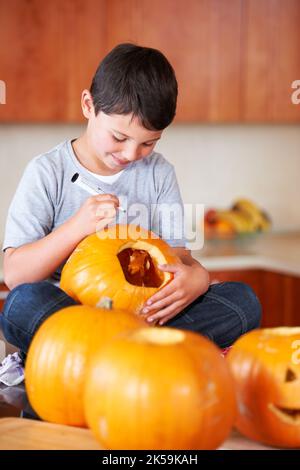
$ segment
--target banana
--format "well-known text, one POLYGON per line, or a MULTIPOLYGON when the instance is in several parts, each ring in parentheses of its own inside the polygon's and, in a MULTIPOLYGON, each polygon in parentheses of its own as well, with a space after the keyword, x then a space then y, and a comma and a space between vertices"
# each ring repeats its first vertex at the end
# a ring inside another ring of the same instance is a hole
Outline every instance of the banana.
POLYGON ((248 214, 238 210, 217 210, 217 216, 218 220, 222 221, 226 221, 230 223, 236 232, 240 233, 251 232, 255 231, 255 226, 252 219, 248 214))
POLYGON ((262 215, 261 226, 260 225, 259 230, 263 231, 267 231, 270 230, 272 224, 271 220, 269 216, 266 212, 262 211, 261 214, 262 215))
POLYGON ((263 211, 253 202, 247 199, 237 199, 231 208, 227 210, 223 209, 214 209, 207 212, 205 220, 205 225, 207 234, 213 236, 217 233, 217 236, 231 236, 235 233, 243 234, 246 233, 254 233, 260 231, 266 231, 270 229, 271 225, 271 221, 267 213, 263 211))
POLYGON ((267 214, 261 211, 257 205, 251 201, 247 199, 238 199, 234 204, 231 209, 242 212, 248 215, 251 219, 254 227, 254 231, 258 230, 262 231, 266 231, 270 229, 271 223, 269 218, 267 214))

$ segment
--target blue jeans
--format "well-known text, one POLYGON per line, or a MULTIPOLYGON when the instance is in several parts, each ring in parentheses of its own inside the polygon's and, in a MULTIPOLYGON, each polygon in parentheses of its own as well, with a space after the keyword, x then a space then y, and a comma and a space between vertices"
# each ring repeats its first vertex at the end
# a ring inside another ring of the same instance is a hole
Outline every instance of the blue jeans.
MULTIPOLYGON (((210 286, 207 292, 199 297, 174 318, 167 322, 166 326, 190 330, 204 335, 213 341, 222 348, 229 346, 241 335, 259 326, 261 317, 261 305, 253 290, 248 285, 238 282, 224 282, 210 286)), ((4 335, 7 341, 20 349, 22 353, 26 354, 34 334, 42 323, 55 312, 65 307, 78 304, 58 287, 47 281, 32 283, 25 283, 14 288, 8 295, 0 320, 4 335)))

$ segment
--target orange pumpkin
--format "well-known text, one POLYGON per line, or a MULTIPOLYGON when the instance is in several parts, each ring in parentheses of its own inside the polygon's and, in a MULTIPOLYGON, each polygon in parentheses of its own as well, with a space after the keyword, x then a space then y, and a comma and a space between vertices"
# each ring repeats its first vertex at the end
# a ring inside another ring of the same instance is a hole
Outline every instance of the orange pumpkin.
POLYGON ((255 330, 241 337, 234 345, 228 354, 227 359, 235 379, 239 411, 236 426, 247 437, 273 446, 292 447, 300 447, 300 328, 286 327, 255 330))
POLYGON ((63 309, 49 317, 40 327, 34 337, 29 349, 25 369, 25 380, 28 397, 33 408, 42 419, 52 422, 77 426, 85 426, 85 422, 83 406, 83 390, 86 377, 87 365, 91 356, 104 345, 104 343, 125 329, 135 328, 145 324, 143 320, 127 312, 82 306, 72 306, 63 309))
POLYGON ((211 342, 198 334, 177 329, 152 327, 139 329, 121 335, 93 357, 86 382, 85 397, 85 411, 88 424, 101 444, 110 449, 213 449, 219 446, 229 433, 235 417, 235 402, 233 382, 226 361, 221 357, 219 349, 211 342))
POLYGON ((62 271, 60 287, 70 296, 80 303, 92 306, 96 306, 103 295, 112 298, 115 308, 123 308, 138 314, 146 300, 171 280, 173 275, 159 270, 156 265, 168 263, 179 263, 179 259, 173 255, 171 247, 153 233, 132 225, 117 225, 91 235, 79 244, 67 261, 62 271))

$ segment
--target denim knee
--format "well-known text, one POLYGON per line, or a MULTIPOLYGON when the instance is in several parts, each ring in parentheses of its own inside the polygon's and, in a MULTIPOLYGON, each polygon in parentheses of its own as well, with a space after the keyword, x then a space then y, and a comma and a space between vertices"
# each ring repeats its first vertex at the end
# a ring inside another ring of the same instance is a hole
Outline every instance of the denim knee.
POLYGON ((2 326, 4 335, 7 341, 21 348, 27 347, 33 335, 42 322, 51 314, 55 312, 61 308, 76 304, 77 303, 64 292, 56 286, 47 281, 42 281, 33 283, 24 283, 14 288, 9 294, 4 305, 3 311, 2 326))
POLYGON ((19 313, 20 306, 22 308, 22 313, 26 312, 26 304, 31 302, 35 297, 36 301, 42 296, 44 290, 47 289, 50 283, 42 281, 43 282, 31 283, 24 283, 17 286, 11 290, 6 299, 3 310, 3 314, 6 319, 12 316, 14 317, 16 312, 19 313))
POLYGON ((245 283, 241 282, 227 282, 229 289, 233 289, 234 293, 236 291, 239 300, 239 304, 244 313, 246 322, 246 332, 251 330, 259 327, 261 322, 262 310, 261 304, 257 296, 252 287, 245 283))
POLYGON ((19 297, 24 291, 24 286, 26 286, 29 284, 21 284, 12 289, 7 296, 3 307, 3 312, 2 312, 4 321, 5 320, 7 320, 17 297, 19 297))
POLYGON ((16 300, 19 298, 23 298, 24 293, 26 284, 21 284, 12 289, 9 293, 4 304, 2 314, 2 327, 3 333, 5 338, 8 342, 17 346, 14 339, 14 329, 18 327, 18 319, 20 319, 20 315, 18 314, 19 308, 15 308, 16 300), (14 324, 14 328, 10 327, 14 324))

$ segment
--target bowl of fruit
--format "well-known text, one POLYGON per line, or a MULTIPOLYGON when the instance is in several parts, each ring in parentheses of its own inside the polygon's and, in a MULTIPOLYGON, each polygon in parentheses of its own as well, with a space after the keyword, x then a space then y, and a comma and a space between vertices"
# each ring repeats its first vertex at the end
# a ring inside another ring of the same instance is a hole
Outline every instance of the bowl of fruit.
POLYGON ((206 239, 215 240, 222 240, 239 239, 251 237, 260 233, 269 231, 271 227, 271 220, 268 214, 253 202, 247 199, 237 199, 229 209, 220 209, 210 208, 205 212, 204 223, 204 230, 206 239))

